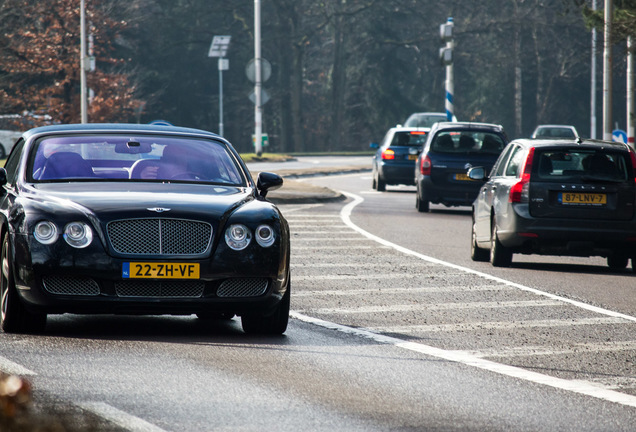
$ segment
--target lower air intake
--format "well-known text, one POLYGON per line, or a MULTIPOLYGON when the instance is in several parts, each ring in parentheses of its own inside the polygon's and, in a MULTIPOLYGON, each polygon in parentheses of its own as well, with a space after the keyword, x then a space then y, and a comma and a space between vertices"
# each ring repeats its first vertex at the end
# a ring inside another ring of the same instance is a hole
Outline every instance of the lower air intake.
POLYGON ((45 276, 43 280, 44 289, 51 294, 62 295, 96 296, 100 294, 100 288, 96 281, 90 278, 63 276, 45 276))
POLYGON ((202 297, 205 284, 200 281, 123 281, 115 283, 116 294, 120 297, 135 297, 158 298, 197 298, 202 297))
POLYGON ((222 282, 217 291, 217 297, 255 297, 263 295, 267 291, 268 283, 268 279, 262 278, 237 278, 233 279, 228 279, 222 282))

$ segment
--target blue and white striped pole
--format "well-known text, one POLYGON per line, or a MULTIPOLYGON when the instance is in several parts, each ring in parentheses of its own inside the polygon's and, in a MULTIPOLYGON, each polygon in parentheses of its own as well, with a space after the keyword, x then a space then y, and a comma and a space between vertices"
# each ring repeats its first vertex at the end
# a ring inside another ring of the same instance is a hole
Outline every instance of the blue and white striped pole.
POLYGON ((454 48, 453 31, 454 24, 452 17, 449 17, 446 23, 440 26, 440 35, 442 40, 446 42, 446 46, 440 50, 440 58, 446 69, 445 91, 446 95, 445 104, 446 113, 448 121, 453 121, 454 115, 454 88, 453 65, 453 52, 454 48))

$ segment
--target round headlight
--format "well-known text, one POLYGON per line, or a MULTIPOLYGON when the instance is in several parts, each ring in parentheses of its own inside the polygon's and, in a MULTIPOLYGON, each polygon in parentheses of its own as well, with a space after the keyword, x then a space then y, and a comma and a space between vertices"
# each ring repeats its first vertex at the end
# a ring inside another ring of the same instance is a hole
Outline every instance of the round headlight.
POLYGON ((37 223, 34 229, 34 236, 37 241, 43 244, 50 244, 56 241, 58 233, 56 225, 49 221, 42 221, 37 223))
POLYGON ((241 250, 246 248, 249 244, 251 240, 252 236, 251 232, 245 225, 239 224, 234 224, 227 228, 225 234, 225 239, 227 244, 231 249, 236 250, 241 250))
POLYGON ((63 237, 68 244, 76 248, 83 248, 87 246, 92 242, 93 236, 92 229, 86 223, 80 222, 72 222, 67 224, 65 228, 63 237))
POLYGON ((256 230, 256 239, 258 244, 263 247, 269 247, 274 243, 275 239, 274 231, 270 226, 266 225, 260 225, 256 230))

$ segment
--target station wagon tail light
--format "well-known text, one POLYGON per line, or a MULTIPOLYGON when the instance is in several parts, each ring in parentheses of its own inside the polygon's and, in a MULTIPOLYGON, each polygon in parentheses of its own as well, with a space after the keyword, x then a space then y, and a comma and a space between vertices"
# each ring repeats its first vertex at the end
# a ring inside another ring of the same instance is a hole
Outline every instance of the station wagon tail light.
POLYGON ((56 241, 58 236, 57 229, 56 225, 49 221, 42 221, 37 223, 34 229, 34 236, 37 241, 43 244, 50 244, 56 241))
POLYGON ((630 151, 629 151, 631 159, 633 171, 635 175, 634 180, 636 183, 636 155, 635 151, 630 148, 630 151))
POLYGON ((68 244, 73 247, 78 248, 83 248, 88 246, 92 242, 93 236, 92 229, 88 224, 81 222, 71 222, 65 226, 63 237, 68 244))
POLYGON ((387 149, 382 152, 381 156, 383 160, 394 160, 395 158, 395 152, 391 149, 387 149))
POLYGON ((421 158, 420 165, 420 173, 423 175, 429 175, 431 174, 432 164, 431 160, 428 155, 426 156, 421 158))
POLYGON ((510 203, 527 203, 529 200, 529 185, 532 168, 532 162, 534 155, 535 148, 533 146, 529 151, 523 166, 520 181, 514 184, 510 189, 509 200, 510 203))

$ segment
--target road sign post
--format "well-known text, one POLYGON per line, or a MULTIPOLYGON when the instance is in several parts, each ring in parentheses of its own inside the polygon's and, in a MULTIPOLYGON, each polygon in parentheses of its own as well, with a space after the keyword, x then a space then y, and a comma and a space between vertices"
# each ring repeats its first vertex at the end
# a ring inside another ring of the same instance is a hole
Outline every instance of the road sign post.
POLYGON ((223 111, 223 76, 222 72, 229 69, 229 60, 224 58, 229 47, 231 36, 214 36, 208 55, 208 57, 218 57, 219 85, 219 135, 224 136, 223 111))

